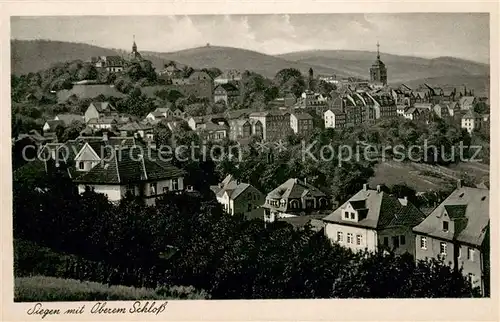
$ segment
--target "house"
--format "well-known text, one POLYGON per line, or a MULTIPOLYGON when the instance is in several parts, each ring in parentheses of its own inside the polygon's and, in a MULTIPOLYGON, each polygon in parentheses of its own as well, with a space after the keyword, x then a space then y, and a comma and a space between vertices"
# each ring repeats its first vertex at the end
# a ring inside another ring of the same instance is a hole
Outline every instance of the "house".
POLYGON ((263 132, 263 126, 261 121, 249 118, 245 115, 240 118, 236 119, 229 119, 230 137, 231 140, 235 140, 248 139, 254 135, 258 137, 262 138, 263 132))
POLYGON ((109 72, 122 72, 125 66, 125 62, 123 58, 119 56, 99 56, 97 57, 93 57, 91 58, 91 62, 96 68, 100 68, 105 69, 109 72))
POLYGON ((228 137, 229 128, 226 123, 222 121, 215 123, 209 121, 204 124, 203 129, 199 132, 201 132, 200 135, 204 138, 210 141, 217 141, 222 140, 228 137))
POLYGON ((269 110, 271 111, 257 112, 253 112, 248 117, 256 122, 259 121, 262 126, 262 139, 269 141, 284 139, 291 133, 293 133, 290 124, 290 113, 285 111, 269 110))
POLYGON ((488 235, 489 227, 489 190, 463 186, 459 179, 456 189, 422 222, 413 229, 416 235, 416 259, 434 258, 443 260, 447 264, 456 269, 462 268, 465 276, 467 276, 473 287, 478 286, 484 291, 485 287, 484 270, 489 258, 489 239, 488 235))
POLYGON ((195 116, 197 117, 190 117, 187 122, 189 127, 194 131, 204 128, 206 124, 205 123, 207 119, 207 117, 199 116, 195 116))
POLYGON ((361 250, 367 250, 373 252, 380 248, 392 249, 395 253, 400 254, 406 253, 415 254, 415 238, 412 228, 424 220, 425 215, 405 198, 400 199, 381 190, 379 185, 376 190, 370 189, 365 183, 362 189, 329 215, 323 218, 325 225, 325 235, 332 241, 356 251, 361 250))
POLYGON ((473 96, 464 96, 460 98, 458 102, 459 108, 461 110, 468 110, 473 109, 473 107, 476 102, 476 98, 473 96))
POLYGON ((88 120, 87 125, 90 128, 94 130, 105 129, 111 129, 117 125, 118 123, 116 119, 116 116, 102 116, 104 117, 96 118, 88 120))
POLYGON ((134 136, 138 136, 144 139, 152 140, 154 139, 153 130, 153 126, 149 124, 145 123, 140 123, 136 121, 135 122, 131 122, 124 125, 117 129, 121 132, 121 136, 126 136, 130 135, 134 136))
POLYGON ((345 126, 346 120, 346 114, 340 111, 335 110, 331 109, 328 109, 328 110, 324 112, 323 116, 325 124, 325 128, 342 128, 345 126))
POLYGON ((166 107, 162 108, 156 108, 154 111, 154 113, 161 113, 165 118, 169 118, 173 117, 173 112, 169 107, 166 107))
POLYGON ((103 136, 97 137, 79 137, 74 140, 74 144, 78 144, 78 149, 74 151, 75 156, 73 157, 74 163, 75 171, 79 173, 89 171, 104 159, 108 157, 110 153, 116 149, 122 149, 136 146, 136 142, 134 137, 108 137, 106 131, 103 136))
POLYGON ((146 118, 144 119, 148 120, 152 120, 152 121, 164 119, 166 118, 165 113, 164 113, 160 111, 156 111, 156 110, 147 114, 146 118))
POLYGON ((235 102, 236 102, 239 96, 239 89, 234 85, 230 83, 224 83, 226 84, 221 84, 217 86, 214 90, 214 101, 215 103, 223 101, 226 105, 231 105, 235 102))
POLYGON ((264 205, 262 206, 265 210, 265 222, 272 222, 281 218, 305 215, 309 213, 328 209, 331 205, 331 199, 326 193, 304 181, 294 178, 288 180, 270 192, 266 197, 264 205))
POLYGON ((114 149, 108 157, 103 161, 99 162, 89 171, 84 173, 73 181, 77 183, 79 192, 81 193, 88 189, 96 192, 105 194, 110 201, 119 201, 129 194, 143 199, 147 205, 154 205, 156 198, 170 191, 182 191, 184 188, 183 180, 186 173, 182 170, 177 168, 157 155, 157 152, 152 150, 148 151, 149 156, 143 155, 141 149, 129 148, 123 149, 114 149))
POLYGON ((302 135, 306 135, 310 134, 313 130, 313 118, 310 114, 306 113, 297 113, 295 112, 290 114, 290 126, 295 134, 302 135))
POLYGON ((416 120, 419 116, 419 111, 417 108, 413 107, 407 107, 404 112, 403 115, 404 118, 407 119, 412 120, 416 120))
POLYGON ((59 120, 63 121, 65 126, 69 126, 70 125, 74 122, 78 122, 83 123, 85 122, 84 116, 76 114, 59 114, 55 116, 54 120, 59 120))
POLYGON ((483 117, 472 109, 471 109, 467 111, 467 113, 462 116, 461 121, 461 128, 465 129, 470 133, 481 128, 481 125, 483 117))
POLYGON ((188 76, 189 83, 194 84, 201 82, 211 82, 213 81, 210 75, 207 73, 203 71, 193 71, 189 77, 188 76))
POLYGON ((55 132, 57 126, 65 127, 65 123, 61 120, 47 120, 43 126, 43 132, 46 133, 55 132))
POLYGON ((264 194, 253 186, 247 183, 242 183, 235 179, 229 174, 219 185, 210 187, 211 189, 216 195, 217 201, 222 204, 225 212, 231 215, 242 215, 247 219, 264 219, 264 209, 260 207, 264 201, 264 194))
POLYGON ((214 84, 217 85, 231 83, 236 84, 234 83, 239 83, 242 79, 242 73, 237 70, 229 70, 225 72, 224 72, 220 75, 214 79, 214 84))
POLYGON ((85 123, 87 123, 92 119, 98 119, 105 116, 118 116, 118 113, 115 107, 113 106, 108 102, 92 102, 87 109, 84 117, 85 119, 85 123))
POLYGON ((449 109, 447 104, 443 103, 437 103, 439 104, 435 104, 432 109, 436 115, 440 118, 443 118, 450 117, 449 109))

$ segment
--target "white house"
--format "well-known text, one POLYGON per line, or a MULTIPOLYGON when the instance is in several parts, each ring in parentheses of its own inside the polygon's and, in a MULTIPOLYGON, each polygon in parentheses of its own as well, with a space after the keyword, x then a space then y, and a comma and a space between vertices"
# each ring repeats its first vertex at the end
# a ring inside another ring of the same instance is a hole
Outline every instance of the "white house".
POLYGON ((323 116, 325 124, 325 128, 340 128, 344 127, 346 120, 346 114, 342 112, 338 111, 335 111, 331 109, 329 109, 324 112, 323 116))
POLYGON ((231 215, 242 215, 247 219, 253 219, 257 218, 263 220, 264 218, 264 209, 260 207, 264 201, 264 194, 253 186, 247 183, 241 183, 233 178, 230 174, 219 185, 210 187, 211 189, 216 195, 217 200, 223 207, 225 212, 231 215))
POLYGON ((473 111, 473 109, 470 109, 466 114, 462 116, 461 123, 461 128, 465 129, 470 133, 471 133, 475 130, 479 129, 481 127, 482 117, 481 115, 473 111))
POLYGON ((84 173, 74 180, 78 185, 79 192, 82 193, 87 189, 106 195, 110 201, 119 201, 128 195, 138 196, 144 200, 147 205, 154 205, 156 198, 170 191, 175 192, 184 190, 184 178, 185 172, 159 157, 156 152, 148 151, 148 155, 143 155, 141 149, 129 148, 112 150, 115 152, 109 155, 98 163, 89 171, 84 173))

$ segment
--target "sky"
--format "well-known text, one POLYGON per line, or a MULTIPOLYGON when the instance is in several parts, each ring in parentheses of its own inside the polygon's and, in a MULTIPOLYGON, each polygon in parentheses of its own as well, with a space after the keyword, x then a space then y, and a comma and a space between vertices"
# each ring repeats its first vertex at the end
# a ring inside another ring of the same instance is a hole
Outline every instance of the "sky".
POLYGON ((366 50, 375 51, 377 40, 380 44, 380 52, 431 58, 442 56, 450 56, 489 63, 489 15, 485 13, 436 13, 350 14, 337 14, 267 15, 220 15, 176 16, 71 16, 11 17, 11 38, 24 40, 45 39, 86 43, 109 48, 130 49, 134 34, 139 51, 168 52, 202 46, 208 43, 215 46, 227 46, 247 49, 269 54, 277 54, 296 51, 322 49, 366 50))

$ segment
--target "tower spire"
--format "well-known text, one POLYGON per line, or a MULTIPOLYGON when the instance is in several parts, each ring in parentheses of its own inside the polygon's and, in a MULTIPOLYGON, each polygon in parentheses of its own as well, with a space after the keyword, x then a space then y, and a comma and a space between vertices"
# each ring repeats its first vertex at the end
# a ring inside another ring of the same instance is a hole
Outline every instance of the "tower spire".
POLYGON ((380 59, 380 55, 379 48, 380 46, 378 40, 377 43, 377 59, 380 59))
POLYGON ((133 42, 132 51, 135 52, 137 51, 137 46, 135 40, 135 33, 133 36, 133 42))

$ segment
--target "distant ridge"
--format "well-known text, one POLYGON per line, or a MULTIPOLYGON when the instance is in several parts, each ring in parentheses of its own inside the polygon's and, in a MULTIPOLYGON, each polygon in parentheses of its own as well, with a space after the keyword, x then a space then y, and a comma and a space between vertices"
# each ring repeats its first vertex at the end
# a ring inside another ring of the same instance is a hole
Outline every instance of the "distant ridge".
MULTIPOLYGON (((367 79, 369 69, 375 58, 377 53, 366 51, 342 50, 315 50, 289 53, 273 56, 246 49, 218 46, 206 46, 165 53, 142 51, 139 45, 139 50, 147 60, 151 60, 155 68, 161 69, 165 63, 172 60, 195 68, 216 67, 222 70, 234 69, 243 70, 250 70, 271 78, 280 70, 286 68, 296 68, 305 73, 312 67, 315 74, 335 74, 339 77, 353 76, 367 79)), ((488 79, 489 73, 489 65, 451 57, 442 57, 430 59, 381 53, 382 58, 388 69, 389 83, 397 83, 415 81, 432 78, 443 78, 452 81, 455 77, 461 82, 469 76, 473 76, 475 83, 482 83, 482 79, 488 79)), ((24 74, 45 69, 58 62, 80 59, 87 60, 92 56, 105 55, 120 55, 127 52, 123 50, 104 48, 87 44, 45 40, 28 41, 22 40, 11 40, 11 54, 12 72, 16 74, 24 74)))

